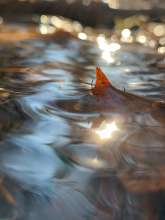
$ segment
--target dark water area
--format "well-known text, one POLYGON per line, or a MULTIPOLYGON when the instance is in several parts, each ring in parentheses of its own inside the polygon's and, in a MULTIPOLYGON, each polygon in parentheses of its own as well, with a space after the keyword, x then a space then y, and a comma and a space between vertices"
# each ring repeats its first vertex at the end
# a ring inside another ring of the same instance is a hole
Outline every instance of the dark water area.
MULTIPOLYGON (((159 100, 165 101, 165 63, 163 51, 163 46, 159 45, 158 40, 151 41, 151 47, 146 45, 149 41, 144 34, 138 38, 140 43, 130 39, 129 30, 123 32, 124 41, 119 39, 115 32, 111 34, 116 41, 108 39, 99 29, 92 33, 90 28, 80 31, 77 36, 74 31, 68 32, 48 26, 46 15, 40 20, 44 23, 37 22, 34 18, 32 22, 18 23, 4 21, 1 25, 0 42, 0 219, 7 220, 40 220, 44 219, 71 220, 159 220, 165 219, 165 179, 164 175, 165 167, 164 161, 165 157, 165 131, 163 122, 164 118, 157 121, 148 114, 137 115, 134 122, 129 126, 120 128, 120 134, 105 140, 100 138, 96 132, 100 118, 105 117, 109 119, 122 117, 123 115, 101 111, 94 104, 91 93, 91 81, 95 79, 95 67, 100 66, 114 85, 121 90, 159 100)), ((62 23, 55 17, 54 21, 69 29, 71 25, 68 20, 62 23)), ((82 28, 76 23, 77 30, 82 28)))

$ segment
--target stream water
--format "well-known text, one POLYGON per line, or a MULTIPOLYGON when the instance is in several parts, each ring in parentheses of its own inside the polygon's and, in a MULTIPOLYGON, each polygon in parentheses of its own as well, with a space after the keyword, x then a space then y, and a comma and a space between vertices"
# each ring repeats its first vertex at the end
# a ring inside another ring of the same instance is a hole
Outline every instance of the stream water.
MULTIPOLYGON (((121 140, 114 143, 106 142, 106 150, 104 151, 105 144, 91 128, 91 123, 100 116, 99 110, 92 111, 86 105, 82 107, 76 101, 89 94, 91 87, 91 81, 95 79, 95 67, 100 66, 114 85, 122 90, 128 91, 132 93, 150 97, 156 100, 164 100, 165 96, 164 88, 165 84, 163 49, 159 49, 159 54, 155 48, 132 42, 123 42, 118 40, 106 42, 100 29, 95 36, 91 34, 88 40, 88 35, 81 31, 78 37, 71 33, 60 30, 56 31, 51 27, 47 27, 36 22, 15 23, 4 20, 0 27, 0 154, 0 219, 7 220, 40 220, 44 219, 71 220, 103 220, 161 220, 165 219, 165 195, 162 187, 148 190, 146 184, 139 190, 133 190, 123 184, 119 174, 123 164, 116 166, 116 160, 111 153, 121 140), (111 46, 106 51, 106 43, 111 46), (108 152, 106 157, 99 156, 108 152)), ((152 162, 156 160, 157 165, 164 157, 164 151, 159 149, 148 154, 152 162), (155 159, 154 155, 159 152, 159 158, 155 159)), ((128 157, 124 159, 128 166, 135 166, 136 161, 128 157)), ((144 35, 140 41, 145 43, 144 35)), ((165 181, 157 175, 160 182, 165 181)), ((123 154, 118 150, 117 155, 123 154)), ((130 37, 127 30, 126 37, 130 37)), ((162 140, 161 146, 165 145, 162 140)), ((43 22, 46 17, 42 17, 43 22)))

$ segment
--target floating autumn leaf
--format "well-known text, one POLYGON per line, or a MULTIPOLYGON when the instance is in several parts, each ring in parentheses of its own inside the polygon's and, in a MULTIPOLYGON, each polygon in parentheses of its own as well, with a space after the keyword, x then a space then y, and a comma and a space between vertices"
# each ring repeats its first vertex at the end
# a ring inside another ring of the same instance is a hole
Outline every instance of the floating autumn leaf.
POLYGON ((94 88, 92 88, 92 92, 93 94, 98 96, 102 96, 106 94, 106 89, 110 86, 110 82, 106 76, 99 67, 96 67, 96 82, 94 88))

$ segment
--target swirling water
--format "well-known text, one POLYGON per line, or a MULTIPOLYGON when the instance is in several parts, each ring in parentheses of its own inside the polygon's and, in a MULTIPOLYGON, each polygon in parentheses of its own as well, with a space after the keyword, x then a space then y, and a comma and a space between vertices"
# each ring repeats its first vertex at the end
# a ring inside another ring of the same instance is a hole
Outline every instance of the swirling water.
MULTIPOLYGON (((0 38, 1 42, 0 47, 1 54, 0 81, 0 173, 1 177, 0 196, 0 218, 5 219, 34 220, 51 219, 65 220, 94 219, 128 220, 137 219, 164 219, 164 196, 163 187, 147 190, 148 182, 144 183, 141 188, 136 190, 138 184, 135 180, 135 190, 132 190, 134 186, 126 187, 123 182, 127 181, 127 177, 120 178, 123 169, 122 164, 118 164, 118 157, 123 157, 127 167, 134 168, 139 161, 134 154, 130 157, 119 151, 114 153, 114 148, 118 149, 118 141, 112 144, 101 142, 91 128, 91 123, 99 117, 100 111, 91 112, 89 108, 82 108, 75 101, 90 93, 90 83, 95 77, 95 66, 101 66, 111 80, 118 88, 160 100, 164 100, 164 85, 165 81, 164 70, 161 65, 157 65, 163 58, 152 49, 139 44, 121 44, 121 49, 114 53, 113 62, 107 62, 96 42, 84 41, 74 37, 69 33, 61 31, 50 36, 36 34, 36 26, 5 24, 0 38)), ((162 147, 163 140, 156 143, 161 146, 149 153, 151 160, 147 163, 164 159, 162 147), (154 159, 154 154, 158 154, 159 159, 154 159)), ((147 176, 152 171, 144 167, 141 163, 141 172, 147 176)), ((157 180, 164 183, 164 178, 157 175, 157 180)), ((146 141, 142 141, 141 150, 146 141)), ((141 160, 147 159, 139 156, 141 160)))

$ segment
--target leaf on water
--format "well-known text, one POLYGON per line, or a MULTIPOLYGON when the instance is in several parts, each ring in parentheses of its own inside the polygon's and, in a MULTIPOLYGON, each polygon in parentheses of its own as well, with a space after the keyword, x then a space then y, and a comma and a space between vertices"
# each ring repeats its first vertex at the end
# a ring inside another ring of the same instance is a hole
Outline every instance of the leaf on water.
POLYGON ((94 94, 92 95, 101 96, 105 95, 106 91, 106 90, 111 84, 109 80, 99 67, 96 67, 96 82, 94 88, 92 88, 92 92, 94 94))

